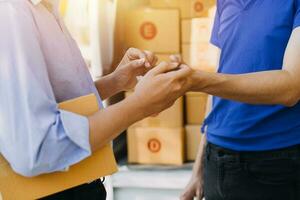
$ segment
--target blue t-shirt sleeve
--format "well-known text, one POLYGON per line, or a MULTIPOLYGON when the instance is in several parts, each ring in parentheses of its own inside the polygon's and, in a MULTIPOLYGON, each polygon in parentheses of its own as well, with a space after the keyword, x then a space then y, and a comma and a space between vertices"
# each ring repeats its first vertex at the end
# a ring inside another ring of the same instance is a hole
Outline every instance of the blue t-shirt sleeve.
POLYGON ((294 22, 293 27, 294 29, 300 26, 300 0, 297 0, 296 3, 296 12, 294 18, 294 22))
POLYGON ((219 36, 218 32, 219 34, 220 22, 220 17, 218 5, 217 4, 217 8, 214 21, 212 32, 210 40, 211 43, 216 46, 220 48, 221 48, 220 45, 219 36))

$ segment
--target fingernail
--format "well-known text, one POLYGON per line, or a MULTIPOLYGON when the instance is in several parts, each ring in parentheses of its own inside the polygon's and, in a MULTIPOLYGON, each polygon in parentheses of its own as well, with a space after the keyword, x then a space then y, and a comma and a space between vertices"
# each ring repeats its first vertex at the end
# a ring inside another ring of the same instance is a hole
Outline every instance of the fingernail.
POLYGON ((147 67, 151 67, 150 63, 148 62, 144 65, 147 67))

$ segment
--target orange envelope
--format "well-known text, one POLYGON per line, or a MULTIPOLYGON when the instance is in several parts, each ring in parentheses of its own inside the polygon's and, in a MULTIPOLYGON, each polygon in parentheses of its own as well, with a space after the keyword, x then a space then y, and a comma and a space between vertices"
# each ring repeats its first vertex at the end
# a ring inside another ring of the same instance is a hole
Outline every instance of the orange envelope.
MULTIPOLYGON (((13 172, 6 160, 0 155, 0 200, 15 200, 20 199, 24 200, 35 199, 43 197, 89 182, 101 177, 113 174, 113 173, 117 172, 117 164, 110 144, 108 144, 100 150, 96 152, 90 157, 77 164, 70 167, 68 171, 64 172, 57 172, 38 176, 31 178, 25 178, 13 172)), ((98 111, 99 107, 96 96, 92 94, 86 96, 80 97, 76 99, 60 103, 58 108, 82 115, 88 116, 98 111)))

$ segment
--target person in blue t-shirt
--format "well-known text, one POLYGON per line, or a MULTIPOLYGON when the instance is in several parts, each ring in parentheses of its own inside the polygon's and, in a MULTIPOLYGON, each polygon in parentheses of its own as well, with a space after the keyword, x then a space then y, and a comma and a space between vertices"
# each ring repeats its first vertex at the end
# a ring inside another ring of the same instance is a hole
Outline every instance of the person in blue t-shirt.
POLYGON ((195 71, 190 79, 192 90, 204 92, 213 95, 212 110, 210 114, 206 119, 202 128, 205 134, 200 145, 198 156, 194 168, 193 176, 181 197, 182 200, 192 200, 195 195, 200 199, 204 196, 206 200, 220 200, 224 199, 237 200, 300 200, 300 57, 300 0, 217 0, 217 10, 211 39, 211 43, 220 48, 220 56, 218 74, 201 71, 195 71))

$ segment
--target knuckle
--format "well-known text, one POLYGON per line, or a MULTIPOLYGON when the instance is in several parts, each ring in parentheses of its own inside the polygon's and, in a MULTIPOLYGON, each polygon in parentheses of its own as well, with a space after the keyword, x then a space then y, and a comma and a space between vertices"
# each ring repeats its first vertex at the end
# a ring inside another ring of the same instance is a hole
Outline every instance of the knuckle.
POLYGON ((130 51, 136 51, 137 49, 133 47, 131 47, 127 50, 130 51))

